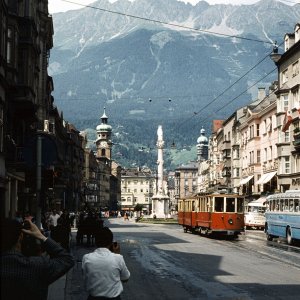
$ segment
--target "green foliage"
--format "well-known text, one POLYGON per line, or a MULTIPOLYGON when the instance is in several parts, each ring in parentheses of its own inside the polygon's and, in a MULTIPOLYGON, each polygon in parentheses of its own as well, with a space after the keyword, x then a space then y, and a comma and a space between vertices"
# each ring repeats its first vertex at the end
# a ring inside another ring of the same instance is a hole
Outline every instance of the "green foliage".
POLYGON ((134 211, 140 212, 141 210, 142 212, 143 206, 143 205, 138 203, 138 205, 137 203, 134 209, 134 211))

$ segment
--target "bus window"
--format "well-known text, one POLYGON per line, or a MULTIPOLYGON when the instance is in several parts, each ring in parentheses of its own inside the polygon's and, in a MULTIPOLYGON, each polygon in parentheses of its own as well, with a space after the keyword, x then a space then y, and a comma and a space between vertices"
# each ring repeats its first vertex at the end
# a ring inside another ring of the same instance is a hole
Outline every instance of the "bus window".
POLYGON ((289 200, 287 199, 284 200, 284 205, 283 210, 286 212, 290 211, 289 210, 289 200))
POLYGON ((295 212, 299 212, 299 199, 296 199, 294 200, 295 212))
POLYGON ((243 208, 244 200, 243 198, 237 198, 237 211, 238 213, 242 213, 243 212, 243 208))
POLYGON ((280 200, 279 209, 280 211, 284 211, 284 200, 280 200))
POLYGON ((235 198, 226 198, 226 212, 234 212, 235 210, 235 198))
POLYGON ((222 197, 215 197, 215 212, 223 212, 224 208, 224 198, 222 197))
POLYGON ((275 200, 277 201, 273 201, 275 205, 274 211, 275 209, 275 211, 279 211, 280 209, 280 205, 279 200, 275 200))
POLYGON ((289 199, 289 210, 290 212, 294 212, 294 200, 293 199, 289 199))

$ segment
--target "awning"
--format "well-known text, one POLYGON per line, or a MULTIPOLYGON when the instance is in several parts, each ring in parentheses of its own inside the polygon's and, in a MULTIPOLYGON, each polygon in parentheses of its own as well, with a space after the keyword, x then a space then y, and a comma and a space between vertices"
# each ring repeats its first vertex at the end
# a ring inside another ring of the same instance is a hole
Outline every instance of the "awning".
POLYGON ((266 201, 266 197, 261 197, 248 203, 248 206, 259 206, 263 207, 266 201))
POLYGON ((240 185, 243 185, 249 182, 254 176, 255 175, 250 175, 252 176, 249 176, 245 178, 244 178, 240 181, 240 185))
POLYGON ((256 183, 257 184, 264 184, 268 182, 275 176, 277 172, 275 171, 273 172, 272 172, 264 174, 263 175, 256 183))

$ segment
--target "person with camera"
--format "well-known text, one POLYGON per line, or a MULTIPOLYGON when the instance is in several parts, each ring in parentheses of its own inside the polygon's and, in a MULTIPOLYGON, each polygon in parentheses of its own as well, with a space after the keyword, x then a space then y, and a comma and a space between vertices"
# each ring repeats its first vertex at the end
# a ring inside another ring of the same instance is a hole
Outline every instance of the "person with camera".
POLYGON ((123 290, 122 282, 128 281, 130 274, 123 257, 120 253, 120 248, 119 244, 113 241, 113 234, 109 228, 105 227, 95 231, 95 243, 98 248, 94 252, 83 255, 82 266, 84 282, 86 291, 89 293, 88 300, 122 299, 120 296, 123 290))
POLYGON ((48 286, 66 273, 74 264, 73 256, 57 243, 50 238, 46 238, 41 232, 36 225, 29 220, 25 221, 24 226, 17 221, 7 218, 1 220, 1 267, 0 271, 1 277, 1 299, 6 300, 46 300, 48 295, 48 286), (25 235, 33 238, 40 242, 45 253, 38 256, 27 256, 22 253, 23 244, 25 235))

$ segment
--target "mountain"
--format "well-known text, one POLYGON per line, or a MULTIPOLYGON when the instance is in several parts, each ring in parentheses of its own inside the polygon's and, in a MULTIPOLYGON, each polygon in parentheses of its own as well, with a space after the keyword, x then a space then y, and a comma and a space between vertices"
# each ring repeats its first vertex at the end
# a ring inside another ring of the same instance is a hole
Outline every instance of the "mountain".
POLYGON ((252 87, 259 80, 259 86, 266 86, 277 78, 274 64, 268 57, 272 50, 272 44, 275 40, 281 45, 285 33, 292 32, 295 24, 300 18, 300 5, 289 6, 273 0, 263 0, 253 5, 210 5, 202 0, 195 6, 174 0, 137 0, 133 2, 122 0, 111 3, 107 0, 99 0, 88 7, 78 10, 53 15, 54 27, 54 47, 51 53, 49 71, 53 77, 55 86, 54 96, 56 104, 64 113, 64 117, 81 130, 89 128, 89 132, 98 125, 105 105, 110 124, 114 127, 114 157, 125 166, 133 163, 154 166, 156 160, 155 147, 157 126, 162 124, 166 143, 166 167, 172 168, 183 161, 171 161, 176 156, 170 148, 171 143, 177 144, 177 151, 189 148, 196 159, 195 146, 202 125, 209 132, 212 118, 225 119, 236 109, 248 103, 256 95, 257 85, 252 87), (263 61, 247 75, 244 74, 261 60, 263 61))

